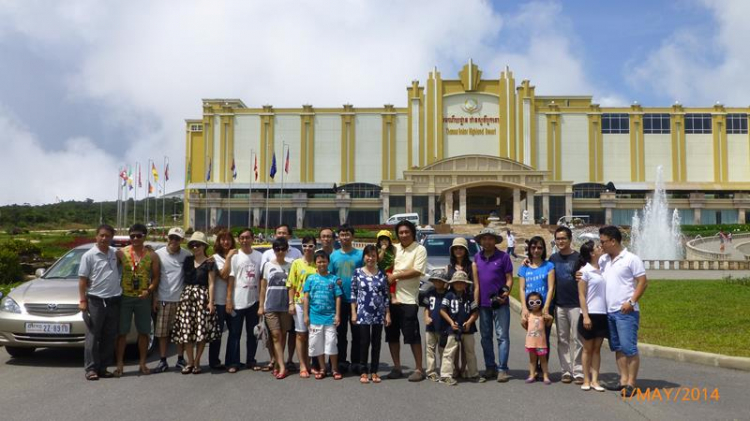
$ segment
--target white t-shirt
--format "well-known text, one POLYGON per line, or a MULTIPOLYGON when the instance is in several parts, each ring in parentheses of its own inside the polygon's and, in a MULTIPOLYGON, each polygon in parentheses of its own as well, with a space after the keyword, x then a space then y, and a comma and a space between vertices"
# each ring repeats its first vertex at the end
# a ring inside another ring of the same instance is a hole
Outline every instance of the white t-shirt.
POLYGON ((237 309, 244 309, 252 306, 258 301, 260 280, 261 261, 262 257, 260 252, 253 250, 250 254, 246 254, 240 249, 230 262, 231 268, 230 276, 234 277, 235 281, 233 294, 234 306, 237 309))
POLYGON ((118 265, 115 248, 110 247, 106 253, 102 252, 95 246, 82 255, 79 267, 78 276, 88 278, 89 282, 86 294, 101 298, 110 298, 122 295, 122 290, 120 281, 121 275, 121 269, 118 265))
POLYGON ((160 280, 158 290, 158 297, 159 301, 172 302, 179 302, 184 284, 183 264, 186 258, 192 254, 181 247, 178 253, 170 254, 167 247, 163 247, 156 251, 156 253, 160 260, 160 280))
POLYGON ((507 243, 508 247, 515 247, 515 238, 513 234, 508 234, 507 237, 507 243))
MULTIPOLYGON (((646 272, 642 260, 637 256, 631 253, 627 249, 623 249, 619 255, 612 260, 608 254, 604 254, 599 260, 599 264, 603 276, 606 282, 606 300, 608 313, 613 313, 619 311, 624 303, 631 299, 634 293, 637 283, 636 278, 640 276, 644 276, 646 272)), ((635 306, 635 311, 639 311, 639 306, 637 302, 635 306)))
POLYGON ((600 270, 587 263, 582 269, 581 267, 582 279, 587 285, 586 302, 589 314, 607 314, 606 295, 606 282, 600 270))
MULTIPOLYGON (((286 262, 290 263, 299 258, 303 257, 302 253, 296 247, 289 246, 289 249, 285 257, 286 262)), ((265 264, 265 263, 276 259, 275 253, 272 248, 263 252, 262 256, 262 260, 261 264, 265 264)))
POLYGON ((218 254, 214 254, 213 256, 215 263, 215 267, 216 273, 214 285, 214 303, 217 305, 226 305, 227 289, 227 281, 221 278, 220 273, 224 267, 225 263, 225 259, 218 254))

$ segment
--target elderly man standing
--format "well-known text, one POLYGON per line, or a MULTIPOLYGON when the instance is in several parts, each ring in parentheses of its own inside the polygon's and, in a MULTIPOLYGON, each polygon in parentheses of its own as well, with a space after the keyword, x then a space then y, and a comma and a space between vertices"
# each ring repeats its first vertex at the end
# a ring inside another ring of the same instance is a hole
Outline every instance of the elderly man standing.
POLYGON ((475 300, 479 305, 481 344, 483 351, 486 368, 483 379, 495 378, 499 382, 507 382, 510 378, 508 373, 510 313, 508 297, 513 285, 513 266, 508 254, 495 247, 503 241, 502 237, 491 228, 485 228, 474 238, 482 246, 482 251, 475 256, 475 260, 472 266, 473 274, 473 279, 478 281, 474 290, 475 300), (495 364, 493 334, 497 335, 499 362, 495 364))
POLYGON ((622 246, 622 235, 618 228, 613 226, 606 226, 599 229, 599 235, 602 248, 605 254, 600 257, 599 265, 606 283, 606 300, 610 335, 609 339, 610 349, 616 353, 616 361, 620 378, 619 388, 625 396, 632 396, 635 390, 640 361, 638 353, 637 343, 640 315, 638 302, 646 290, 647 282, 645 267, 641 259, 622 246))
POLYGON ((114 227, 104 224, 98 227, 96 233, 96 245, 89 250, 82 256, 78 272, 79 280, 79 308, 82 313, 86 327, 84 356, 85 376, 86 380, 97 380, 101 377, 108 378, 114 375, 106 370, 112 362, 119 321, 122 290, 120 283, 120 271, 115 249, 110 246, 114 233, 114 227))
POLYGON ((395 379, 403 376, 401 367, 399 338, 402 333, 404 337, 404 343, 411 346, 416 366, 415 370, 407 379, 412 382, 418 382, 424 380, 424 373, 422 363, 422 353, 421 338, 418 317, 418 298, 420 278, 426 272, 427 258, 426 248, 416 242, 416 226, 408 220, 402 220, 396 226, 396 230, 400 243, 396 247, 396 251, 393 274, 388 275, 388 283, 396 285, 396 292, 397 304, 391 304, 391 325, 386 328, 386 338, 394 364, 392 371, 388 374, 388 378, 395 379))

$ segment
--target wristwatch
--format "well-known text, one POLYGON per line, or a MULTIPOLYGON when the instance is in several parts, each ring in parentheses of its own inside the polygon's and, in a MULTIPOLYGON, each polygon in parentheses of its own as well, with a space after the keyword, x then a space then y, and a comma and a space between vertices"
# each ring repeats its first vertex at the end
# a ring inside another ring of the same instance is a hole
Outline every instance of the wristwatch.
POLYGON ((636 302, 635 302, 630 299, 629 298, 628 302, 630 305, 634 307, 636 304, 636 302))

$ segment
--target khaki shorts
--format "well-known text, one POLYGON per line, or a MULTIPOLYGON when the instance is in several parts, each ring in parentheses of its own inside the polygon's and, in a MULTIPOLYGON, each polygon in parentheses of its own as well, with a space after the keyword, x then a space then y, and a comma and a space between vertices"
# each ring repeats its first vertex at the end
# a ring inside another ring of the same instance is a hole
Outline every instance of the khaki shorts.
POLYGON ((286 312, 270 312, 265 314, 265 319, 267 326, 269 330, 281 330, 282 332, 286 332, 293 329, 293 323, 292 316, 286 312))
POLYGON ((166 302, 160 301, 158 304, 155 331, 155 336, 161 338, 170 336, 175 322, 179 302, 166 302))

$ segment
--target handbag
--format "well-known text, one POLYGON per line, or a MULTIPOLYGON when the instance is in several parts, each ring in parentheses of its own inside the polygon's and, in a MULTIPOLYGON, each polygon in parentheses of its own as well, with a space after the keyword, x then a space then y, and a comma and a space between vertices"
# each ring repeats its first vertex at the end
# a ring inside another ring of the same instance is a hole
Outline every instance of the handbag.
POLYGON ((264 316, 260 316, 258 324, 254 328, 253 333, 259 343, 263 343, 267 340, 268 336, 268 331, 265 322, 264 316))

